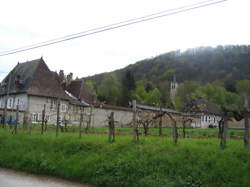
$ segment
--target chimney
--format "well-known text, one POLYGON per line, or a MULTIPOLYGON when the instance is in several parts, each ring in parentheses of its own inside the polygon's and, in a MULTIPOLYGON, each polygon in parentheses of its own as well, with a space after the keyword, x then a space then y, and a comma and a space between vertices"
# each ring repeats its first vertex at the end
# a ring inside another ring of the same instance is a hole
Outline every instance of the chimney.
POLYGON ((22 80, 20 75, 17 75, 15 78, 15 86, 16 90, 22 89, 21 88, 23 84, 23 80, 22 80))
POLYGON ((64 72, 65 71, 61 70, 59 72, 59 80, 61 84, 63 83, 64 79, 64 72))
POLYGON ((66 85, 69 85, 73 79, 73 73, 69 73, 67 76, 66 81, 66 85))

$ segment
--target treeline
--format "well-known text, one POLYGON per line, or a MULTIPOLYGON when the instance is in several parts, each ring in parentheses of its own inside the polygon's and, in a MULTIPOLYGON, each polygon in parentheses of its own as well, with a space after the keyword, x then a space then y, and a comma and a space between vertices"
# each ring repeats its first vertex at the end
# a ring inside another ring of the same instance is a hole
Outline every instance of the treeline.
POLYGON ((242 95, 249 94, 250 66, 250 45, 233 46, 217 46, 216 48, 208 47, 203 47, 187 50, 183 52, 179 51, 174 51, 152 58, 143 60, 127 67, 123 69, 108 73, 101 74, 85 78, 89 86, 97 93, 99 100, 103 101, 110 104, 126 106, 131 99, 137 99, 141 104, 159 105, 181 109, 187 101, 193 98, 204 98, 215 104, 222 105, 226 105, 231 108, 240 107, 242 103, 242 95), (179 84, 177 96, 173 102, 170 101, 170 83, 175 73, 179 84))

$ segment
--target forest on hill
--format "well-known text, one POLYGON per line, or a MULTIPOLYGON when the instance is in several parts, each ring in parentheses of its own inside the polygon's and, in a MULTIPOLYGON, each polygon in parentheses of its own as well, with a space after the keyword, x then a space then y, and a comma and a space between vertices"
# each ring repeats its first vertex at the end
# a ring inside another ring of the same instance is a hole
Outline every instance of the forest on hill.
POLYGON ((219 105, 225 105, 231 108, 238 108, 242 106, 242 96, 246 95, 250 96, 250 45, 226 45, 228 46, 206 47, 202 47, 190 49, 182 52, 179 50, 170 52, 151 58, 140 61, 130 65, 122 69, 107 73, 98 74, 93 76, 84 78, 87 84, 97 95, 100 101, 115 105, 127 106, 132 99, 136 99, 139 103, 144 104, 169 107, 178 109, 182 109, 189 100, 196 98, 202 98, 206 99, 212 103, 219 105), (170 100, 170 84, 175 74, 178 84, 177 94, 174 100, 170 100))

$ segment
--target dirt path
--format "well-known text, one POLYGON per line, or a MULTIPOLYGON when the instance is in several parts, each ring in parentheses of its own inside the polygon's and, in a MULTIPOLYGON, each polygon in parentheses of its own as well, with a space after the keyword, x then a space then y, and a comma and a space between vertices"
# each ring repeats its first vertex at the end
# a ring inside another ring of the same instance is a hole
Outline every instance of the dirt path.
POLYGON ((61 179, 56 178, 48 176, 44 176, 29 174, 23 172, 19 172, 7 169, 4 169, 0 168, 0 187, 91 187, 90 185, 78 184, 80 183, 75 183, 61 179))

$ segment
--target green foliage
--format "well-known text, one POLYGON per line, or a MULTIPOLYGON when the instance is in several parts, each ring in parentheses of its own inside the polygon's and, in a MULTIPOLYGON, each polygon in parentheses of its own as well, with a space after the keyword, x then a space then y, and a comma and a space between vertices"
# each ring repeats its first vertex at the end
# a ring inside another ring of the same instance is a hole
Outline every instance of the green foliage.
POLYGON ((149 105, 154 106, 160 106, 161 102, 161 95, 160 91, 156 88, 152 89, 151 84, 149 82, 143 81, 137 81, 136 83, 136 87, 134 91, 132 93, 133 98, 135 99, 141 104, 149 105))
POLYGON ((117 78, 115 74, 111 74, 104 77, 104 78, 101 82, 101 84, 97 87, 97 91, 98 99, 101 101, 107 102, 107 103, 115 105, 119 105, 120 103, 119 104, 121 97, 121 87, 117 78))
MULTIPOLYGON (((177 94, 174 99, 174 104, 175 108, 179 110, 183 108, 187 102, 188 103, 191 100, 195 92, 199 92, 200 91, 196 89, 200 87, 200 83, 196 81, 186 81, 183 83, 179 84, 178 88, 177 89, 177 94)), ((200 92, 199 94, 201 94, 200 92)))
POLYGON ((244 94, 248 95, 249 97, 250 95, 250 80, 241 80, 236 83, 236 88, 238 92, 239 93, 243 95, 244 94))
POLYGON ((91 80, 87 80, 86 83, 87 87, 93 92, 96 92, 95 85, 94 87, 94 82, 91 80))
POLYGON ((76 134, 69 133, 61 134, 56 138, 54 133, 49 132, 42 136, 35 132, 30 135, 20 132, 15 136, 11 136, 10 132, 1 129, 0 138, 0 167, 11 168, 39 174, 46 174, 86 183, 103 186, 120 186, 163 187, 167 186, 171 187, 206 186, 250 186, 249 175, 250 163, 249 158, 250 154, 249 150, 244 150, 242 144, 242 140, 228 140, 229 148, 221 151, 218 146, 218 139, 180 139, 179 144, 175 147, 168 138, 156 137, 141 137, 141 144, 132 143, 132 136, 119 136, 114 144, 108 144, 106 135, 101 135, 85 134, 80 140, 76 134))
POLYGON ((135 81, 134 77, 133 72, 132 72, 129 70, 127 70, 124 75, 121 82, 122 82, 122 90, 121 105, 126 106, 131 102, 132 98, 132 90, 136 89, 135 88, 135 81))
POLYGON ((147 93, 157 87, 161 94, 161 101, 166 106, 171 106, 171 102, 168 94, 170 90, 168 89, 162 89, 163 87, 167 88, 167 86, 162 86, 161 83, 169 84, 166 82, 171 80, 174 73, 176 75, 178 83, 184 83, 184 86, 180 86, 177 98, 174 102, 177 108, 181 108, 192 96, 205 98, 218 105, 224 104, 229 105, 228 100, 233 98, 234 102, 231 107, 239 106, 236 95, 231 95, 226 93, 228 92, 242 94, 242 92, 246 92, 250 96, 249 79, 250 81, 250 46, 243 45, 241 46, 219 46, 215 48, 209 47, 201 47, 184 51, 185 52, 175 51, 171 52, 151 58, 143 60, 127 67, 110 73, 101 74, 88 78, 93 80, 98 88, 107 75, 115 73, 117 75, 119 84, 122 88, 122 97, 121 95, 118 103, 125 105, 132 99, 132 90, 136 88, 129 88, 127 82, 143 81, 150 82, 151 85, 145 87, 147 93), (193 94, 194 85, 198 89, 199 84, 206 85, 209 83, 212 85, 200 88, 193 94), (212 93, 212 96, 211 96, 207 93, 212 93))

